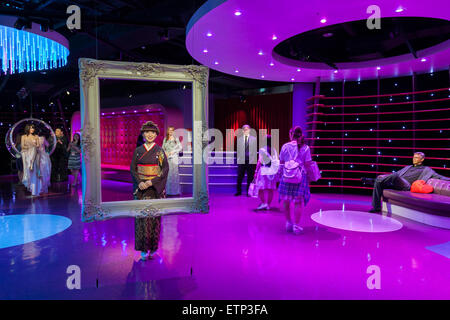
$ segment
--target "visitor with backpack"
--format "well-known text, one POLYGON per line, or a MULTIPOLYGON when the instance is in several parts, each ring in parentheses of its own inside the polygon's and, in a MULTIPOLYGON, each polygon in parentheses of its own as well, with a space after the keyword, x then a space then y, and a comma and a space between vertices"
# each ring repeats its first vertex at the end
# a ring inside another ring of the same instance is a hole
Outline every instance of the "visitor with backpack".
POLYGON ((291 141, 283 145, 280 154, 280 163, 285 165, 280 167, 281 181, 278 189, 279 195, 279 201, 283 201, 283 207, 285 211, 286 221, 286 231, 291 232, 297 235, 302 233, 303 229, 299 225, 302 212, 310 198, 310 192, 308 176, 306 170, 305 165, 312 160, 309 146, 304 143, 304 138, 301 127, 296 126, 290 130, 289 134, 291 141))

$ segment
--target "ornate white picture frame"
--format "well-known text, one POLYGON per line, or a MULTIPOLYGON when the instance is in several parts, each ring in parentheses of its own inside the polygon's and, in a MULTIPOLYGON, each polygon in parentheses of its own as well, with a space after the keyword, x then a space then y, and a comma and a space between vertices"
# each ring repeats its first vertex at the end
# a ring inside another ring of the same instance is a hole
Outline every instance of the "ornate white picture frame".
POLYGON ((123 217, 150 216, 156 216, 173 213, 209 213, 208 178, 208 167, 202 156, 203 150, 208 143, 203 138, 203 133, 207 130, 208 113, 208 85, 209 69, 204 66, 188 65, 184 66, 149 63, 141 63, 114 61, 109 61, 81 58, 79 62, 80 92, 81 122, 82 174, 82 222, 88 222, 123 217), (192 84, 193 128, 193 197, 180 198, 102 202, 101 187, 100 103, 99 86, 99 79, 145 80, 150 81, 166 81, 192 84))

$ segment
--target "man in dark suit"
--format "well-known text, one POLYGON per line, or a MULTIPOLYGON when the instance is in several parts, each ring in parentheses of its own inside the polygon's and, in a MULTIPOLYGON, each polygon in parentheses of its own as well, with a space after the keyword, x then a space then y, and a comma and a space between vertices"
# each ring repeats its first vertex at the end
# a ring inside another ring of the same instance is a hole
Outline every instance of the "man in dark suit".
POLYGON ((241 195, 242 191, 242 183, 245 173, 247 173, 247 197, 250 184, 253 180, 257 162, 257 139, 250 135, 250 126, 246 124, 242 127, 243 131, 243 135, 237 139, 237 160, 238 168, 237 187, 237 191, 235 197, 241 195))
POLYGON ((425 158, 425 154, 421 152, 415 152, 413 158, 413 165, 407 166, 395 173, 387 175, 378 176, 375 182, 373 191, 372 208, 369 212, 372 213, 377 213, 381 212, 381 198, 383 194, 383 190, 387 188, 398 190, 410 191, 412 182, 418 180, 422 180, 426 181, 432 178, 450 181, 450 178, 437 174, 434 170, 429 167, 421 165, 425 158))
POLYGON ((51 177, 51 182, 61 182, 68 181, 68 155, 67 148, 68 144, 67 139, 64 134, 61 128, 56 128, 55 132, 56 140, 56 146, 54 151, 51 157, 52 166, 51 177))

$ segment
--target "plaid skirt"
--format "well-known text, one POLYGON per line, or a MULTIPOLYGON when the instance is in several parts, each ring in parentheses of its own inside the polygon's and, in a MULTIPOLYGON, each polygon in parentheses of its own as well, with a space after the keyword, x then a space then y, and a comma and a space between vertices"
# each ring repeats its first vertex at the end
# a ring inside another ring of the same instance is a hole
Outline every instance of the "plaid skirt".
POLYGON ((292 183, 284 182, 282 178, 278 189, 279 197, 279 201, 284 200, 288 200, 294 202, 299 202, 303 200, 305 206, 307 204, 310 198, 310 190, 306 174, 302 174, 302 179, 300 183, 292 183))

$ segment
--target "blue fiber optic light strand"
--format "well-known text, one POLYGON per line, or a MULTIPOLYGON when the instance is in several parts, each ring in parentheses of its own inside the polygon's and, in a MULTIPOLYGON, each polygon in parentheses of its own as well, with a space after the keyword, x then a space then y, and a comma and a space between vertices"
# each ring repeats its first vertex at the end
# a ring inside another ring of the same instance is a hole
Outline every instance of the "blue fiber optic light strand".
POLYGON ((4 74, 9 73, 10 74, 41 70, 58 68, 67 64, 67 58, 70 52, 66 47, 55 41, 33 33, 4 26, 0 26, 0 39, 1 67, 4 74))

